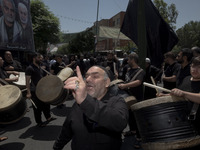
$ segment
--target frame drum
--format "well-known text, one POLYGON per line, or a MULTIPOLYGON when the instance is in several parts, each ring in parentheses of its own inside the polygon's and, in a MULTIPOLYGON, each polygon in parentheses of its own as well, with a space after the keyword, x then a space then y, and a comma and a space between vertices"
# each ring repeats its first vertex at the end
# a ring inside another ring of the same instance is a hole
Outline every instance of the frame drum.
POLYGON ((188 116, 190 112, 189 106, 188 105, 188 101, 172 96, 163 96, 165 97, 160 97, 147 100, 137 103, 131 106, 131 109, 134 113, 138 127, 142 140, 142 147, 146 150, 162 150, 183 149, 190 148, 200 144, 200 137, 190 121, 188 120, 188 116))
POLYGON ((50 76, 46 76, 42 78, 41 78, 36 87, 36 96, 42 101, 49 104, 54 105, 58 105, 64 103, 64 102, 68 97, 68 90, 64 89, 64 84, 62 80, 58 77, 54 75, 48 75, 50 76))
POLYGON ((64 81, 70 77, 74 72, 73 71, 70 67, 66 67, 60 71, 57 76, 63 81, 64 81))
MULTIPOLYGON (((25 72, 19 72, 19 78, 17 82, 13 82, 13 84, 17 86, 21 89, 25 89, 26 87, 26 83, 25 72)), ((10 74, 9 78, 17 77, 15 75, 11 74, 10 74)))
POLYGON ((26 111, 26 109, 27 105, 25 100, 23 98, 22 100, 22 95, 21 91, 17 86, 11 85, 3 85, 5 86, 0 86, 0 124, 10 124, 15 122, 21 119, 25 115, 26 111))

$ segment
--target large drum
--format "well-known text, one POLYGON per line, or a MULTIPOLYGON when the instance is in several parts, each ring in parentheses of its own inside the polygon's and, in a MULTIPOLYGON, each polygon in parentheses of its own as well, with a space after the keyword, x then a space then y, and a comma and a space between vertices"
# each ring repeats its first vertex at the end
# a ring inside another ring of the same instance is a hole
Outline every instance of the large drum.
POLYGON ((139 102, 131 106, 131 109, 134 113, 142 140, 144 150, 162 150, 183 149, 190 148, 200 144, 200 137, 190 121, 188 120, 188 116, 190 112, 188 105, 188 102, 183 99, 177 99, 176 97, 166 96, 147 100, 145 101, 139 102))
POLYGON ((20 89, 16 86, 12 85, 7 85, 3 86, 0 86, 0 124, 10 124, 16 122, 21 119, 25 115, 26 111, 26 107, 27 107, 26 101, 22 98, 22 94, 20 89))
POLYGON ((63 80, 64 81, 68 78, 73 74, 73 70, 71 68, 67 67, 66 67, 59 72, 57 76, 55 75, 51 75, 41 78, 36 87, 36 96, 42 101, 49 104, 54 105, 58 105, 63 103, 67 100, 69 93, 69 91, 63 88, 64 86, 63 80))
POLYGON ((36 94, 39 99, 44 102, 53 105, 58 105, 64 103, 66 100, 68 96, 68 90, 67 90, 63 88, 64 86, 63 81, 62 83, 61 79, 54 75, 48 75, 50 76, 43 77, 38 83, 36 87, 36 94))

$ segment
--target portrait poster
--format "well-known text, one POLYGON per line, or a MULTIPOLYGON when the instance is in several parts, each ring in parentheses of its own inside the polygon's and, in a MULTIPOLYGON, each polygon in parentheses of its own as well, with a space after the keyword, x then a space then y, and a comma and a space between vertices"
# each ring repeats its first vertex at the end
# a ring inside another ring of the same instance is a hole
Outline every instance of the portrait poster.
POLYGON ((13 50, 20 51, 35 51, 33 34, 31 17, 30 8, 30 0, 0 0, 0 50, 10 50, 15 51, 13 50))

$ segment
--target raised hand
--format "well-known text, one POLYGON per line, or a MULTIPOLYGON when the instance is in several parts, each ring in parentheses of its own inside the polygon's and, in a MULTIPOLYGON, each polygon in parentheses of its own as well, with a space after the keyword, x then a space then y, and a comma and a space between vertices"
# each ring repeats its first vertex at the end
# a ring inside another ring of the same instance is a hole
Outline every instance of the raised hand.
POLYGON ((67 89, 72 90, 72 93, 77 103, 80 104, 83 102, 87 95, 86 85, 85 81, 84 81, 81 73, 80 70, 79 66, 76 67, 77 77, 72 77, 67 79, 65 82, 64 88, 67 89))

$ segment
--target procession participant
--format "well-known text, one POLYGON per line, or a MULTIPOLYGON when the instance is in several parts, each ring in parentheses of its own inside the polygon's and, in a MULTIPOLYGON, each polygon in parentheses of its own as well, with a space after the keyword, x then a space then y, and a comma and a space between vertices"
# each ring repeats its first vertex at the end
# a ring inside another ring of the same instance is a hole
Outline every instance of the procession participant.
MULTIPOLYGON (((144 81, 148 83, 154 84, 153 83, 154 81, 156 85, 157 83, 157 82, 160 78, 162 74, 162 70, 158 68, 151 64, 151 60, 148 58, 146 58, 145 61, 146 73, 144 81)), ((145 101, 147 99, 155 98, 156 96, 157 91, 155 89, 147 87, 146 85, 144 88, 145 89, 144 92, 144 97, 145 101)))
POLYGON ((5 51, 4 56, 5 61, 3 67, 5 70, 10 71, 23 71, 21 63, 18 61, 13 59, 12 53, 9 51, 5 51))
POLYGON ((2 57, 0 57, 0 78, 4 80, 9 83, 10 83, 18 81, 18 77, 9 78, 9 74, 19 75, 19 72, 13 71, 6 71, 3 69, 4 59, 3 61, 2 57))
POLYGON ((62 57, 63 59, 62 55, 58 54, 54 56, 56 57, 55 58, 56 62, 55 62, 51 65, 50 72, 55 75, 57 75, 64 67, 65 69, 66 64, 63 62, 62 57))
MULTIPOLYGON (((178 96, 181 96, 193 102, 189 103, 190 108, 193 109, 194 103, 200 103, 200 98, 199 100, 200 94, 200 75, 200 56, 198 56, 194 58, 191 64, 190 69, 191 76, 186 77, 186 80, 185 78, 184 82, 179 89, 173 89, 171 93, 170 94, 178 96)), ((198 109, 194 111, 196 111, 196 118, 193 122, 196 128, 200 135, 200 110, 198 109)))
POLYGON ((168 65, 166 69, 164 71, 164 76, 162 78, 163 83, 163 87, 167 89, 171 89, 170 90, 176 87, 176 83, 178 71, 180 70, 181 65, 176 61, 176 57, 174 53, 170 52, 168 52, 164 54, 164 62, 168 65))
MULTIPOLYGON (((119 84, 118 87, 123 90, 127 90, 129 94, 129 95, 133 96, 138 100, 136 101, 140 101, 144 100, 143 89, 143 83, 145 76, 145 71, 141 68, 140 68, 138 64, 139 64, 139 56, 135 53, 130 53, 128 57, 128 62, 129 68, 126 74, 125 79, 125 83, 119 84)), ((137 139, 140 140, 140 135, 137 126, 135 118, 133 113, 131 109, 129 109, 129 131, 125 132, 124 135, 125 136, 131 136, 135 134, 137 134, 137 139)), ((133 146, 139 148, 140 146, 141 145, 137 144, 133 146)))
POLYGON ((46 126, 46 124, 53 120, 55 120, 56 119, 52 117, 50 111, 50 105, 43 102, 39 100, 35 93, 37 84, 42 77, 43 77, 44 73, 40 66, 41 61, 42 59, 41 54, 37 53, 34 53, 32 57, 32 64, 30 64, 27 68, 25 72, 26 76, 26 82, 27 94, 26 96, 29 100, 31 98, 35 104, 36 106, 36 108, 33 104, 34 117, 38 127, 42 127, 46 126), (46 122, 42 122, 42 111, 47 121, 46 122))
POLYGON ((109 90, 110 80, 108 71, 104 68, 100 66, 92 66, 86 73, 84 82, 80 69, 77 65, 77 77, 72 77, 66 80, 64 88, 72 90, 75 102, 69 115, 66 119, 64 123, 60 134, 53 146, 54 150, 61 150, 71 139, 72 141, 71 146, 72 150, 81 150, 85 149, 102 150, 120 150, 121 142, 121 134, 127 124, 128 117, 128 113, 127 106, 123 98, 119 96, 113 95, 109 90))

